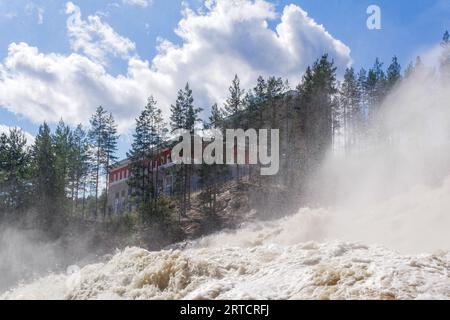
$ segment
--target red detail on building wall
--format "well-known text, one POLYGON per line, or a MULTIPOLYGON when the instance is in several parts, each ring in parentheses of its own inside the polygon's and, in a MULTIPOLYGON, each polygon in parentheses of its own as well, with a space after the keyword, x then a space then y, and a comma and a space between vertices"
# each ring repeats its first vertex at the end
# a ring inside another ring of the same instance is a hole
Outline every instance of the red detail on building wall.
POLYGON ((127 174, 128 168, 129 170, 128 165, 118 168, 116 168, 110 171, 109 174, 109 183, 112 183, 123 179, 127 177, 126 172, 127 174))
MULTIPOLYGON (((130 176, 129 167, 130 166, 126 165, 118 168, 113 168, 113 169, 109 171, 109 183, 113 183, 122 180, 126 179, 130 176)), ((152 167, 161 166, 166 164, 171 163, 171 149, 166 149, 156 156, 151 162, 152 167)))

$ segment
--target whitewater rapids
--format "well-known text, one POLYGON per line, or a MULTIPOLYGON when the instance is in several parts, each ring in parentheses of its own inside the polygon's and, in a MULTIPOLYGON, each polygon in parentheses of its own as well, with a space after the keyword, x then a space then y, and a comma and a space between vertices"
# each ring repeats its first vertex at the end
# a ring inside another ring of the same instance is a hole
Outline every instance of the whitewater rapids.
POLYGON ((1 295, 0 299, 290 299, 448 299, 450 295, 450 253, 441 250, 432 254, 404 255, 380 246, 369 246, 350 242, 334 241, 302 241, 313 236, 312 226, 320 223, 323 219, 321 211, 305 209, 296 215, 275 222, 252 224, 236 232, 221 233, 201 239, 183 250, 169 250, 151 252, 138 248, 128 248, 118 253, 107 262, 90 265, 69 274, 54 274, 40 279, 30 284, 25 284, 1 295))
POLYGON ((116 255, 107 263, 86 266, 77 273, 69 275, 52 275, 28 285, 21 286, 3 295, 1 299, 447 299, 450 295, 450 282, 448 276, 450 265, 450 255, 444 254, 413 256, 402 256, 382 248, 339 242, 323 244, 311 242, 287 247, 274 245, 249 248, 199 249, 194 250, 151 252, 137 248, 128 248, 116 255))
POLYGON ((447 229, 450 224, 450 177, 439 186, 416 186, 406 192, 369 206, 337 209, 303 209, 294 215, 270 222, 253 222, 236 231, 222 232, 192 242, 183 250, 174 249, 151 252, 138 248, 128 248, 119 252, 106 262, 84 266, 81 270, 74 267, 64 274, 53 274, 28 284, 23 284, 1 295, 0 299, 450 299, 450 237, 447 229))

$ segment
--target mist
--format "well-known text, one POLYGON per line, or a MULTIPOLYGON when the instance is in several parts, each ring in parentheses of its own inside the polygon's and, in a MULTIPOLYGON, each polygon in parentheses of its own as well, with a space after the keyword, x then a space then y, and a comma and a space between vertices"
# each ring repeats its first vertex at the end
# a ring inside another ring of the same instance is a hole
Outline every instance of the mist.
POLYGON ((92 238, 92 234, 85 234, 77 236, 73 235, 65 235, 57 240, 51 240, 42 232, 32 229, 33 230, 4 225, 0 229, 0 293, 21 283, 25 283, 52 273, 65 273, 68 267, 74 265, 80 266, 97 261, 99 257, 96 250, 92 249, 90 245, 92 238))
POLYGON ((318 203, 329 205, 321 230, 321 238, 335 238, 372 244, 376 243, 408 253, 417 253, 450 249, 450 236, 447 230, 450 223, 450 146, 450 83, 430 67, 422 67, 404 80, 386 97, 369 128, 369 132, 381 132, 381 143, 368 138, 363 138, 359 148, 348 154, 331 152, 323 166, 312 181, 311 191, 318 203))

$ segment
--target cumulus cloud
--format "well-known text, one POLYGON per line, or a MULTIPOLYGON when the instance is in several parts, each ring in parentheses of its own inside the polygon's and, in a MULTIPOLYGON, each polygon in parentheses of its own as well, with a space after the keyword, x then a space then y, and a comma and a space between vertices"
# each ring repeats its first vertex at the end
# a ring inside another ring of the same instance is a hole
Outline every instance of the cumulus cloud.
POLYGON ((147 7, 152 4, 152 0, 122 0, 122 3, 130 5, 134 5, 142 7, 147 7))
POLYGON ((67 20, 67 27, 72 49, 77 52, 81 52, 88 57, 97 62, 105 64, 107 55, 109 54, 126 59, 130 57, 135 49, 135 45, 131 40, 116 33, 112 27, 106 23, 104 23, 98 15, 87 16, 87 20, 82 20, 80 8, 69 1, 66 5, 66 12, 69 16, 67 20))
POLYGON ((150 68, 143 62, 136 63, 132 58, 129 63, 129 75, 115 77, 107 73, 103 66, 94 62, 86 57, 75 53, 68 56, 53 53, 49 54, 40 53, 37 48, 32 47, 25 43, 14 43, 9 46, 8 55, 0 67, 0 104, 5 106, 12 112, 22 114, 38 123, 43 121, 56 122, 62 117, 69 123, 86 122, 91 113, 97 106, 102 105, 113 111, 119 122, 123 125, 133 119, 138 109, 144 104, 147 87, 140 80, 141 63, 147 72, 150 68))
POLYGON ((148 95, 154 94, 167 117, 170 105, 174 102, 177 90, 189 82, 193 89, 197 105, 206 108, 214 102, 223 102, 234 74, 238 74, 244 87, 253 86, 258 76, 274 75, 283 77, 296 84, 307 66, 324 53, 328 53, 335 61, 338 67, 343 68, 351 63, 350 49, 332 36, 296 5, 287 5, 282 13, 278 13, 273 5, 263 0, 211 0, 206 2, 201 10, 195 11, 188 8, 183 8, 183 16, 174 32, 181 38, 180 46, 165 39, 158 39, 157 55, 150 61, 140 58, 135 52, 135 45, 128 39, 119 35, 97 16, 90 16, 85 20, 81 19, 81 10, 70 1, 67 5, 67 26, 74 53, 67 55, 53 53, 43 54, 37 48, 24 43, 13 43, 9 46, 8 55, 0 66, 0 103, 13 112, 22 114, 35 121, 57 121, 62 117, 72 123, 85 122, 96 106, 102 105, 113 112, 119 122, 122 132, 133 126, 135 117, 144 104, 148 95), (105 58, 109 53, 122 58, 129 63, 125 74, 114 76, 109 73, 105 58), (267 25, 269 20, 278 22, 274 30, 267 25))
MULTIPOLYGON (((19 128, 19 129, 21 129, 24 134, 27 141, 27 145, 30 146, 34 143, 35 137, 31 134, 30 133, 19 128)), ((18 128, 19 127, 13 127, 5 125, 0 124, 0 134, 4 133, 7 134, 8 134, 10 130, 14 128, 18 128)))
POLYGON ((275 31, 268 27, 268 21, 276 19, 278 15, 273 5, 265 1, 230 0, 226 1, 205 1, 206 11, 201 13, 185 8, 183 18, 174 32, 183 40, 182 45, 178 46, 165 40, 160 40, 159 53, 153 60, 154 67, 161 73, 170 74, 174 78, 180 77, 193 83, 194 90, 204 98, 204 102, 223 99, 227 87, 234 74, 238 74, 244 86, 253 85, 258 75, 268 76, 273 75, 281 76, 295 83, 299 81, 301 75, 308 65, 325 53, 329 53, 339 67, 350 65, 350 49, 340 41, 333 38, 323 27, 319 25, 298 6, 290 5, 285 7, 275 31))

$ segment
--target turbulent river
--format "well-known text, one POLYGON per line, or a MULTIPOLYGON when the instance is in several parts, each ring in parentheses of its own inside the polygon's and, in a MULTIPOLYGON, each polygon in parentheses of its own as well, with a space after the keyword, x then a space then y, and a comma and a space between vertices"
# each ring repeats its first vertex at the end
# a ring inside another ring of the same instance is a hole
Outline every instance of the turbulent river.
POLYGON ((238 231, 218 233, 189 244, 185 249, 151 252, 138 248, 128 248, 117 253, 108 262, 89 265, 65 274, 53 274, 30 283, 21 285, 1 295, 0 299, 442 299, 450 297, 450 254, 446 251, 437 251, 437 244, 446 249, 450 248, 445 227, 449 225, 450 218, 444 207, 449 207, 450 182, 446 181, 440 188, 415 190, 408 196, 402 196, 369 210, 360 221, 350 214, 346 216, 339 212, 340 224, 353 221, 356 233, 336 226, 335 218, 329 210, 302 209, 296 215, 271 222, 252 223, 238 231), (412 219, 420 212, 431 212, 424 221, 399 226, 398 219, 403 219, 403 210, 408 210, 412 219), (432 242, 422 243, 416 233, 431 227, 436 233, 432 242), (360 238, 365 230, 369 230, 365 242, 349 241, 355 238, 360 238), (405 253, 420 245, 425 253, 405 253), (366 245, 376 238, 384 245, 366 245), (423 197, 434 200, 434 205, 421 201, 423 197), (415 197, 415 192, 420 192, 422 198, 415 197), (389 250, 387 245, 400 251, 389 250))

